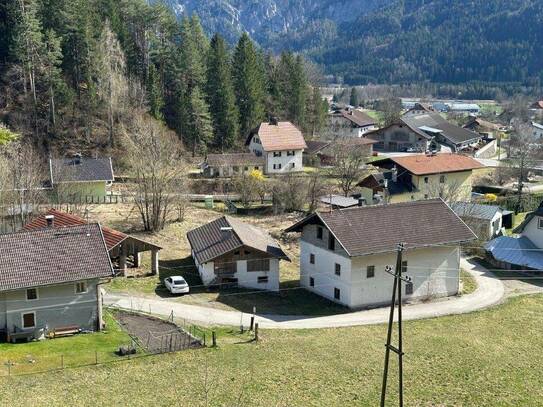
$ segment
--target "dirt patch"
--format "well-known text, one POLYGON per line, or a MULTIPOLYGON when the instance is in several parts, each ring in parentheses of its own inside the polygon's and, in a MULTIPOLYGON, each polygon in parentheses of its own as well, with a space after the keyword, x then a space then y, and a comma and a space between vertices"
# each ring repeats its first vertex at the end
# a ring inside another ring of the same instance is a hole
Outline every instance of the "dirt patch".
POLYGON ((192 336, 176 325, 167 321, 150 316, 122 311, 117 311, 114 315, 119 324, 132 336, 136 338, 141 345, 150 353, 161 353, 178 351, 191 348, 200 348, 202 344, 200 340, 192 336))

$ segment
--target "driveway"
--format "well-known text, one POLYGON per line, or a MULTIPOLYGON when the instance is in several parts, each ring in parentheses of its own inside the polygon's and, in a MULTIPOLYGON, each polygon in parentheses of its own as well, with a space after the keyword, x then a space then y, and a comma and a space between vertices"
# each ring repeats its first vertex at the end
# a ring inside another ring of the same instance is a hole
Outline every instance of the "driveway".
MULTIPOLYGON (((478 287, 472 294, 455 297, 451 297, 426 303, 408 304, 402 308, 404 320, 412 320, 466 313, 486 308, 500 303, 504 296, 504 287, 501 281, 485 268, 466 259, 461 259, 461 267, 472 274, 476 280, 478 287)), ((221 325, 232 326, 249 325, 251 315, 233 311, 219 310, 211 308, 186 304, 160 299, 141 297, 119 294, 107 293, 104 298, 105 304, 128 309, 134 309, 162 316, 170 316, 173 311, 174 318, 183 318, 189 321, 206 325, 221 325)), ((258 314, 256 319, 261 328, 272 329, 309 329, 343 327, 385 323, 388 319, 389 308, 385 307, 330 316, 314 317, 302 316, 258 314)))

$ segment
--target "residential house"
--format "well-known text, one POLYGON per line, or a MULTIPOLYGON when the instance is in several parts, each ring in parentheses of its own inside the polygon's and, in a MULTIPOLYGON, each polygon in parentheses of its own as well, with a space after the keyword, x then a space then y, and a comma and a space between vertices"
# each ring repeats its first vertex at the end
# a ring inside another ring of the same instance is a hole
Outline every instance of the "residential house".
POLYGON ((102 232, 98 223, 60 229, 50 228, 0 235, 0 330, 8 340, 25 339, 37 339, 55 331, 68 329, 73 332, 80 330, 100 330, 103 324, 102 313, 101 285, 113 276, 113 271, 102 232))
POLYGON ((309 165, 318 167, 323 166, 333 166, 334 164, 338 148, 355 148, 359 154, 365 157, 369 157, 373 156, 373 145, 376 144, 375 140, 365 137, 358 138, 346 137, 337 137, 333 140, 329 141, 307 141, 307 150, 304 150, 304 159, 308 166, 309 165))
POLYGON ((471 116, 469 120, 463 127, 476 133, 480 134, 485 139, 497 139, 500 133, 504 131, 503 126, 487 121, 475 116, 471 116))
POLYGON ((479 162, 470 157, 451 153, 440 153, 438 154, 421 154, 398 157, 392 157, 372 162, 373 165, 384 170, 385 174, 381 179, 374 175, 370 175, 358 183, 362 196, 370 203, 374 200, 392 203, 441 197, 447 201, 469 201, 471 198, 473 170, 484 167, 479 162), (381 195, 380 198, 375 197, 376 194, 381 195))
POLYGON ((212 178, 213 177, 230 177, 246 173, 249 173, 255 169, 264 173, 265 165, 265 160, 263 156, 257 156, 252 153, 226 153, 224 154, 209 154, 201 165, 204 177, 212 178))
POLYGON ((417 102, 402 115, 405 116, 411 116, 429 113, 434 111, 433 107, 431 105, 424 103, 417 102))
POLYGON ((488 242, 485 246, 489 260, 497 267, 506 269, 519 270, 523 271, 527 270, 531 270, 539 272, 543 269, 543 201, 537 210, 527 214, 523 222, 516 228, 512 231, 519 236, 517 237, 501 236, 488 242))
POLYGON ((307 146, 301 132, 296 126, 289 122, 280 122, 273 119, 268 123, 262 123, 254 130, 251 133, 247 139, 246 144, 251 152, 257 156, 262 156, 265 160, 265 174, 281 174, 303 170, 303 151, 307 146))
POLYGON ((341 109, 337 109, 331 112, 328 117, 328 128, 334 137, 361 137, 368 132, 377 129, 377 121, 366 113, 356 109, 350 108, 343 108, 341 109))
POLYGON ((539 140, 543 140, 543 125, 535 122, 532 122, 533 136, 534 138, 539 140))
POLYGON ((396 266, 397 244, 401 242, 405 245, 402 269, 413 281, 403 286, 406 301, 456 295, 459 290, 459 280, 460 244, 475 239, 475 235, 441 199, 396 204, 358 207, 328 212, 317 212, 312 214, 290 227, 285 232, 300 232, 300 285, 310 291, 351 308, 371 307, 390 303, 393 277, 385 271, 387 266, 396 266))
POLYGON ((224 216, 188 232, 187 238, 191 247, 191 253, 203 283, 207 286, 233 284, 241 287, 274 291, 279 291, 279 260, 289 260, 279 245, 268 233, 257 227, 243 223, 237 219, 228 216, 224 216))
MULTIPOLYGON (((115 265, 121 275, 125 274, 129 264, 136 268, 141 267, 141 257, 143 252, 151 251, 151 274, 157 274, 159 269, 159 253, 161 247, 131 235, 126 234, 108 227, 102 226, 101 228, 109 255, 111 260, 115 265)), ((63 230, 63 229, 78 226, 83 226, 89 223, 88 221, 75 215, 54 209, 51 209, 44 214, 35 218, 22 229, 27 231, 44 229, 50 227, 63 230)))
POLYGON ((495 205, 487 205, 470 202, 455 202, 450 205, 455 212, 470 228, 477 235, 479 239, 485 241, 490 240, 501 235, 504 229, 512 227, 512 212, 504 210, 495 205))
POLYGON ((50 183, 56 193, 58 198, 62 201, 67 200, 73 202, 82 202, 87 203, 100 202, 104 200, 108 193, 108 189, 114 180, 111 158, 89 158, 83 157, 78 153, 71 158, 55 159, 49 159, 50 183))

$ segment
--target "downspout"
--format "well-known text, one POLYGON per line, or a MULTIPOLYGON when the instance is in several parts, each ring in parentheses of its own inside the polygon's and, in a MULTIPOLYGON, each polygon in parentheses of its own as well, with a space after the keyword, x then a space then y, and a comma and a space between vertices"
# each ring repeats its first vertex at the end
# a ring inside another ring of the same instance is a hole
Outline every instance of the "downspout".
POLYGON ((103 304, 101 292, 101 285, 111 282, 111 278, 106 279, 108 280, 99 281, 96 285, 96 289, 97 309, 97 331, 101 331, 102 330, 103 322, 103 313, 102 308, 103 304))

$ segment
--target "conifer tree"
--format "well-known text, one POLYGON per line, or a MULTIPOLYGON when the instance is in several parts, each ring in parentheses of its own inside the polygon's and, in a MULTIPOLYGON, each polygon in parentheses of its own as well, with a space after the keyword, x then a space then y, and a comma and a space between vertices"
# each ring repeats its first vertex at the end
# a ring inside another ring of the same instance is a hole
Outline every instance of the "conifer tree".
POLYGON ((213 125, 214 145, 222 150, 232 147, 237 140, 239 127, 235 96, 231 75, 230 63, 225 41, 220 35, 215 34, 211 41, 208 59, 207 80, 207 86, 208 104, 212 107, 211 114, 213 121, 213 125))
POLYGON ((240 135, 244 137, 265 118, 265 76, 263 70, 263 65, 253 43, 247 33, 243 33, 236 47, 233 60, 233 74, 236 96, 240 117, 240 135))
POLYGON ((349 104, 354 107, 358 107, 359 106, 358 95, 355 87, 353 87, 351 88, 350 99, 349 104))

